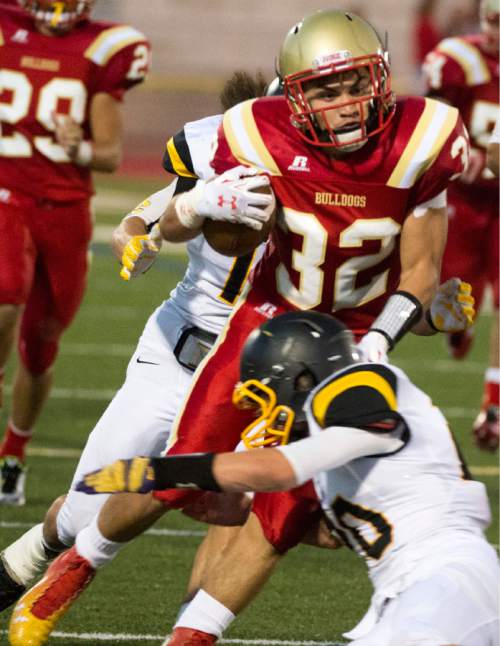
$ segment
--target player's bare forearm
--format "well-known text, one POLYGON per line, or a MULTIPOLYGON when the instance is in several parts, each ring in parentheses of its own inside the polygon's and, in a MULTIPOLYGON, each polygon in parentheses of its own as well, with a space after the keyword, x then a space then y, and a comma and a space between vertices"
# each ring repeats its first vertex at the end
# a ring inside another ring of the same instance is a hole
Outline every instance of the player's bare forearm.
POLYGON ((202 221, 201 220, 199 228, 187 228, 180 222, 176 211, 175 205, 180 195, 177 195, 172 198, 160 220, 160 229, 162 236, 166 241, 175 242, 183 242, 188 241, 200 234, 202 221))
POLYGON ((424 309, 429 306, 439 285, 442 258, 447 236, 447 217, 445 208, 432 209, 428 208, 424 216, 418 217, 411 215, 406 219, 401 236, 400 254, 401 262, 401 274, 398 289, 409 292, 419 300, 424 309))
POLYGON ((92 136, 92 155, 89 166, 92 170, 103 172, 114 172, 120 165, 122 158, 122 143, 123 129, 120 103, 106 93, 98 93, 93 97, 90 109, 90 120, 92 136))
POLYGON ((131 217, 123 220, 114 230, 112 234, 111 244, 112 250, 116 258, 121 262, 124 249, 128 242, 136 235, 147 235, 147 228, 145 222, 139 217, 131 217))
POLYGON ((273 449, 264 449, 256 451, 220 454, 215 456, 213 464, 213 474, 218 484, 222 490, 231 492, 240 491, 275 491, 286 490, 297 486, 296 476, 289 462, 281 452, 273 449))
POLYGON ((487 156, 486 165, 497 178, 499 176, 500 162, 500 144, 495 142, 488 144, 487 151, 487 156))

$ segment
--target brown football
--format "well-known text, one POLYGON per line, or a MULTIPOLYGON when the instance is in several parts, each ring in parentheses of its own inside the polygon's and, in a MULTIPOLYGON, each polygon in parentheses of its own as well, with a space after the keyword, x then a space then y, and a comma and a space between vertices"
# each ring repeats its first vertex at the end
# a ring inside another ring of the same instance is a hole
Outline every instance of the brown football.
MULTIPOLYGON (((275 222, 276 209, 261 230, 257 231, 241 223, 234 223, 206 218, 203 224, 202 231, 208 243, 214 250, 223 255, 228 256, 243 256, 255 250, 260 244, 266 240, 275 222)), ((267 192, 271 191, 270 187, 266 187, 259 192, 267 192)))

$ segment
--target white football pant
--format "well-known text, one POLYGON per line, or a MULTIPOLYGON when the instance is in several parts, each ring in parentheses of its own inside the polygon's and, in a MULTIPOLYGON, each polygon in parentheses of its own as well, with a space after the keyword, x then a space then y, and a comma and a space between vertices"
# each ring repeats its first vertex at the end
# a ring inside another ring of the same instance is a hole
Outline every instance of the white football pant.
MULTIPOLYGON (((157 456, 165 449, 174 417, 180 408, 189 386, 193 373, 180 365, 173 354, 173 350, 183 330, 191 326, 167 301, 151 315, 139 340, 138 345, 128 365, 125 382, 117 392, 93 430, 89 436, 74 475, 72 486, 85 474, 98 469, 118 459, 128 459, 138 455, 157 456)), ((70 490, 57 518, 58 539, 68 546, 72 545, 78 532, 88 525, 106 501, 108 494, 89 495, 70 490)))

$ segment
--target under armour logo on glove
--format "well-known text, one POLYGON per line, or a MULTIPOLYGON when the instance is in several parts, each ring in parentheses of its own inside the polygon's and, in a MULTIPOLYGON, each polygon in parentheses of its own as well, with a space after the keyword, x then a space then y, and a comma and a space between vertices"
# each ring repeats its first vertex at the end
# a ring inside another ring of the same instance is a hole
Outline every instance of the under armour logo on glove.
MULTIPOLYGON (((233 196, 229 202, 231 210, 236 210, 237 206, 237 201, 236 197, 233 196)), ((218 206, 221 207, 227 202, 224 199, 223 195, 219 195, 218 202, 218 206)))
POLYGON ((207 218, 244 224, 249 227, 260 231, 264 223, 268 222, 276 206, 275 198, 271 188, 269 177, 260 173, 257 169, 239 166, 227 171, 221 175, 210 180, 198 180, 194 188, 180 195, 177 199, 175 207, 179 221, 188 228, 196 228, 201 227, 200 219, 207 218), (263 193, 255 191, 269 186, 268 192, 263 193))

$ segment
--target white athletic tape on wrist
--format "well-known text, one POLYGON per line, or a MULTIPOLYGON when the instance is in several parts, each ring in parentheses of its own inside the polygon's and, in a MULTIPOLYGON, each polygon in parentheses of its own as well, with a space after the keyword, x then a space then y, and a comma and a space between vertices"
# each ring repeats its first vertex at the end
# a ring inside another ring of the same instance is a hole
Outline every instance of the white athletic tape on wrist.
POLYGON ((422 305, 413 295, 402 291, 398 291, 389 298, 380 314, 370 328, 370 331, 377 331, 384 335, 388 341, 390 350, 394 347, 395 343, 419 320, 422 314, 422 305))
POLYGON ((92 160, 93 154, 93 147, 92 142, 86 140, 82 140, 79 144, 75 161, 76 164, 83 167, 89 166, 92 160))

